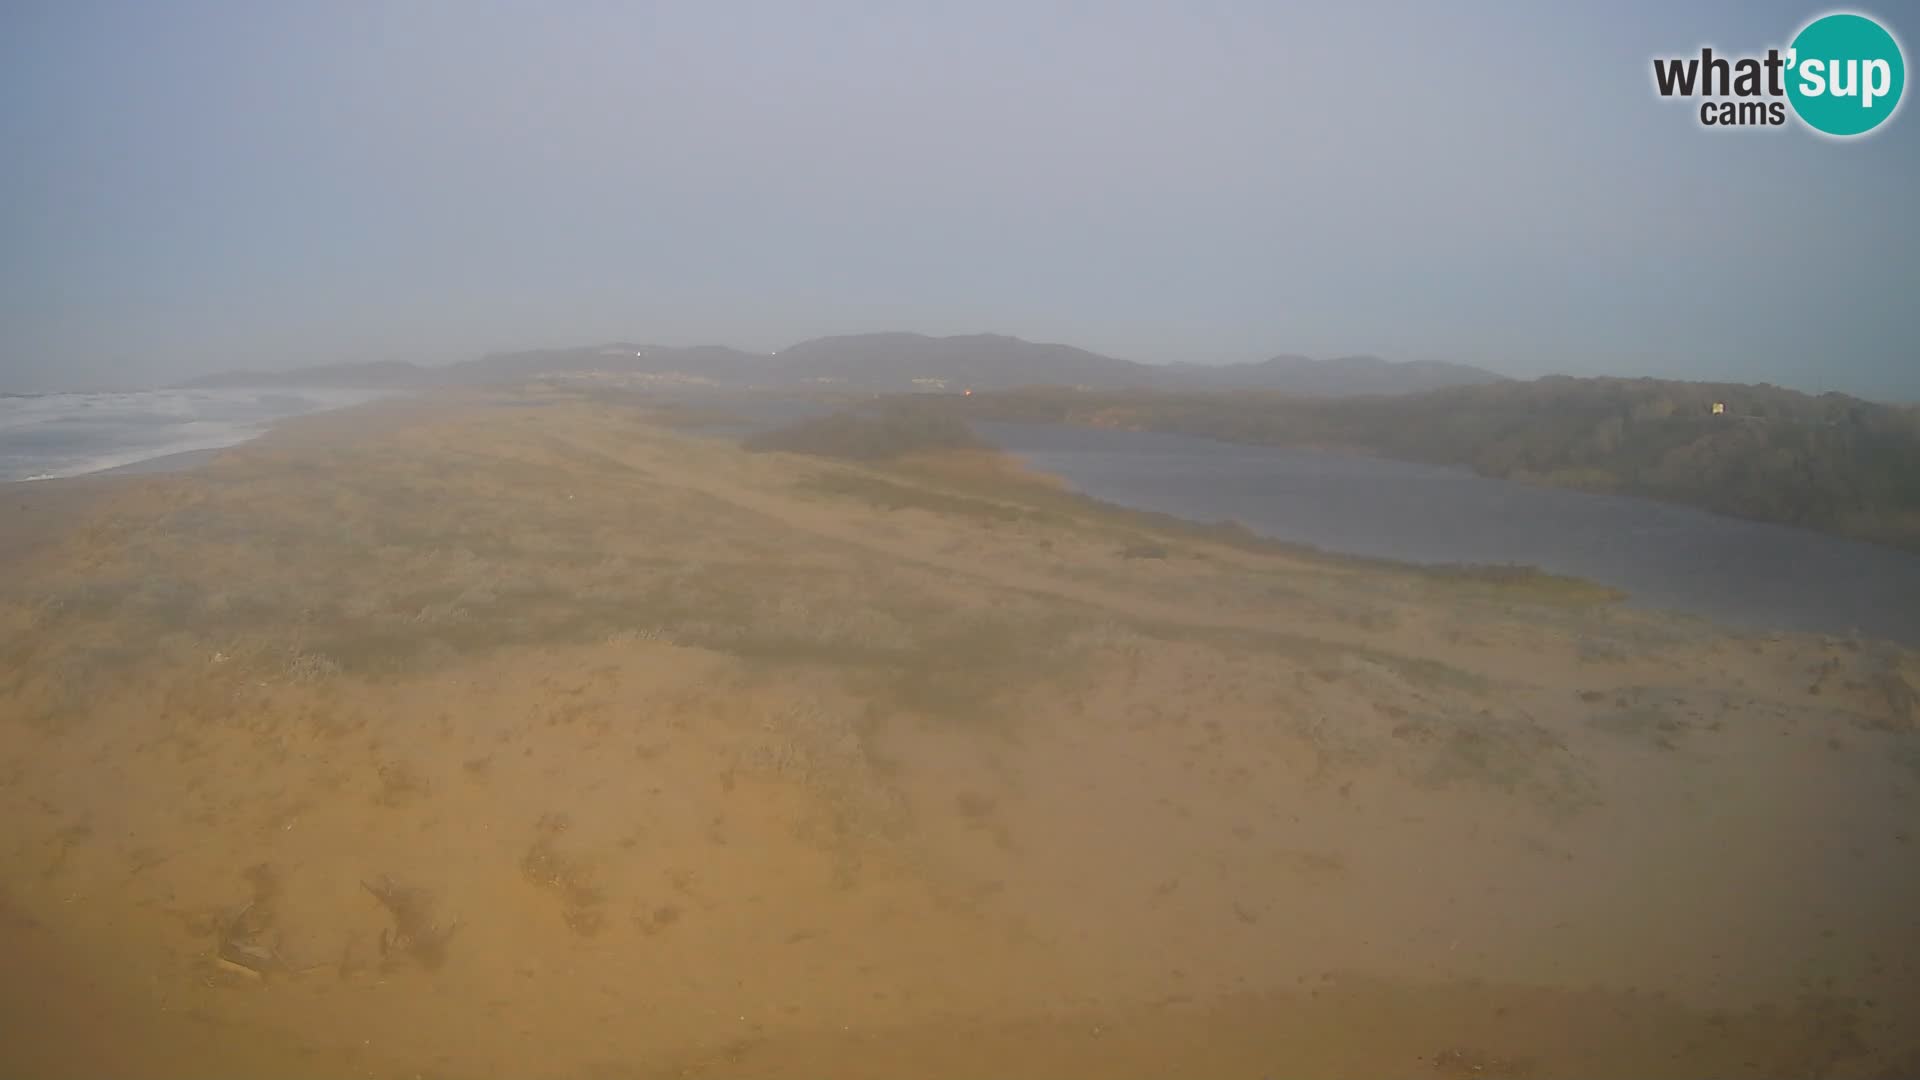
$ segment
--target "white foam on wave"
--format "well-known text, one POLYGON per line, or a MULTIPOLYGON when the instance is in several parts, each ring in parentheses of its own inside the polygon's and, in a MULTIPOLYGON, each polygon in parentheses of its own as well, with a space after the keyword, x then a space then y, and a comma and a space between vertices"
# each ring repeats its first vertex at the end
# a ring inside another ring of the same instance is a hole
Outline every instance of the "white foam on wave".
POLYGON ((279 419, 358 404, 386 395, 374 390, 276 388, 269 390, 167 390, 93 394, 68 393, 0 399, 0 481, 26 481, 79 476, 177 454, 225 448, 258 437, 279 419))
MULTIPOLYGON (((250 440, 265 432, 268 424, 229 427, 219 431, 206 430, 182 439, 144 446, 140 448, 73 459, 52 469, 17 479, 30 481, 67 478, 119 468, 177 454, 227 448, 250 440)), ((188 427, 202 426, 189 423, 188 427)))

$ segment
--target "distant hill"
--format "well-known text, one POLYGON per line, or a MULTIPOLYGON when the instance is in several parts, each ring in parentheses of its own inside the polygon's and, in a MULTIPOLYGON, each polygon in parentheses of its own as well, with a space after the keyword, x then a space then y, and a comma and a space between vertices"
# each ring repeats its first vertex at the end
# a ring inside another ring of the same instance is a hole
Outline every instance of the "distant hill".
POLYGON ((1236 442, 1346 450, 1414 461, 1467 466, 1482 474, 1586 490, 1639 495, 1688 504, 1731 515, 1801 526, 1920 551, 1920 407, 1878 404, 1835 393, 1809 395, 1773 386, 1558 376, 1442 389, 1420 394, 1316 399, 1269 393, 1076 392, 1040 389, 967 398, 966 416, 1176 432, 1236 442))
POLYGON ((1154 368, 1066 345, 1029 342, 1019 338, 990 334, 937 337, 908 333, 877 333, 814 339, 785 349, 777 357, 787 377, 804 381, 827 380, 878 390, 949 389, 993 389, 1039 384, 1109 388, 1151 384, 1154 368))
POLYGON ((1231 390, 1269 390, 1305 396, 1330 397, 1381 394, 1393 395, 1417 393, 1453 386, 1477 385, 1505 381, 1505 377, 1477 367, 1436 361, 1391 362, 1374 356, 1352 356, 1323 361, 1296 355, 1282 355, 1263 362, 1212 366, 1178 363, 1159 369, 1156 385, 1170 389, 1222 391, 1231 390))
POLYGON ((912 333, 879 333, 814 339, 781 351, 771 377, 794 386, 826 381, 881 391, 996 389, 1040 385, 1109 389, 1144 387, 1171 390, 1255 389, 1314 396, 1416 393, 1448 386, 1485 384, 1504 377, 1465 365, 1428 362, 1392 362, 1373 357, 1353 357, 1321 361, 1299 356, 1283 356, 1257 363, 1218 365, 1187 364, 1151 365, 1110 357, 1068 345, 1039 343, 993 333, 935 338, 912 333))
POLYGON ((387 388, 485 384, 570 373, 682 376, 724 386, 796 389, 826 386, 881 392, 992 390, 1039 384, 1109 390, 1139 387, 1169 390, 1267 390, 1313 396, 1415 393, 1446 386, 1483 384, 1502 376, 1463 365, 1422 362, 1395 363, 1368 356, 1321 361, 1289 355, 1258 363, 1226 365, 1149 365, 1103 355, 1064 344, 1037 343, 995 334, 934 337, 911 333, 876 333, 815 338, 767 356, 721 346, 673 347, 620 342, 588 346, 496 353, 437 369, 396 362, 309 367, 285 372, 232 372, 191 380, 186 386, 361 386, 387 388))

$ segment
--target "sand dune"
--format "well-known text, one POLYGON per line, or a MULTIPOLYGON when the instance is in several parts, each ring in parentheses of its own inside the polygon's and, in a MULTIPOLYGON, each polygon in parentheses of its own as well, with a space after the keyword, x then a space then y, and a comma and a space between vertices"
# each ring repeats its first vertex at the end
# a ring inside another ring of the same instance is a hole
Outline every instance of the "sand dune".
POLYGON ((295 422, 191 472, 12 490, 0 551, 0 954, 15 958, 0 999, 0 1073, 44 1076, 266 1074, 297 1076, 1875 1076, 1920 1072, 1920 866, 1912 834, 1920 792, 1919 660, 1882 643, 1747 635, 1617 608, 1578 588, 1312 559, 1087 505, 985 453, 866 466, 743 450, 633 408, 560 395, 392 403, 295 422))

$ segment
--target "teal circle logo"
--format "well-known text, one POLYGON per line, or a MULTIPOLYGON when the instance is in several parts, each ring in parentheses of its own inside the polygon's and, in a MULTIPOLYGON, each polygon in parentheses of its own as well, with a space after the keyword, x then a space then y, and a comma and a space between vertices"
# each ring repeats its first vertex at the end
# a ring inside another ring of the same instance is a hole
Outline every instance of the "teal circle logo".
POLYGON ((1812 128, 1829 136, 1848 137, 1869 133, 1897 110, 1904 86, 1904 60, 1897 40, 1875 20, 1857 14, 1835 13, 1817 19, 1800 30, 1789 49, 1787 96, 1797 116, 1812 128))

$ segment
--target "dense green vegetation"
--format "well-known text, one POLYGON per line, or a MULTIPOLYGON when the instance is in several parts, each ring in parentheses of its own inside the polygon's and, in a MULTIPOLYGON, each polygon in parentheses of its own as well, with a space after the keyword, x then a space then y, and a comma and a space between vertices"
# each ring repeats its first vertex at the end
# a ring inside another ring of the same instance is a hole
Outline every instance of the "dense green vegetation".
POLYGON ((1423 462, 1469 466, 1482 474, 1596 491, 1634 494, 1694 505, 1720 513, 1811 528, 1920 550, 1920 408, 1877 404, 1837 394, 1812 396, 1771 386, 1553 377, 1538 380, 1451 388, 1412 396, 1312 399, 1263 394, 1090 393, 1040 388, 948 400, 949 407, 975 418, 1073 423, 1182 433, 1248 443, 1342 449, 1423 462))

